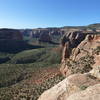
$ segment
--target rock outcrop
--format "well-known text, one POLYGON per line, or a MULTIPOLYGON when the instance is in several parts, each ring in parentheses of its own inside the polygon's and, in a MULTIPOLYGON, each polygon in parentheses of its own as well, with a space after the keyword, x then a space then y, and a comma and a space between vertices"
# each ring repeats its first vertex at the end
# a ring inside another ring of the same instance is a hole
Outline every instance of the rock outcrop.
POLYGON ((33 37, 35 37, 39 38, 41 34, 47 32, 45 33, 52 35, 50 36, 55 35, 57 35, 55 36, 60 35, 62 36, 64 33, 60 28, 36 28, 38 29, 33 29, 32 32, 33 37))
MULTIPOLYGON (((71 97, 69 96, 76 94, 74 93, 79 93, 81 91, 85 90, 87 87, 92 86, 96 84, 99 84, 100 81, 96 78, 95 78, 89 74, 87 73, 85 74, 75 74, 68 77, 56 85, 50 89, 46 91, 42 94, 38 100, 47 100, 48 97, 48 100, 68 100, 66 99, 70 100, 70 99, 67 98, 71 97)), ((97 91, 99 94, 100 92, 100 91, 97 91)), ((79 99, 75 99, 76 100, 81 100, 79 99)), ((91 92, 95 92, 95 91, 93 91, 91 92)), ((71 99, 71 100, 75 100, 73 99, 71 99)), ((88 98, 87 100, 89 100, 88 98)), ((100 98, 98 99, 99 100, 100 98)))
POLYGON ((62 36, 64 34, 64 30, 63 32, 60 28, 37 28, 35 29, 27 29, 23 30, 25 29, 20 30, 21 33, 26 36, 30 36, 32 38, 39 38, 41 34, 45 33, 50 35, 53 36, 62 36))
MULTIPOLYGON (((87 35, 86 37, 76 48, 72 49, 70 51, 72 50, 72 52, 70 52, 70 54, 69 53, 68 50, 70 49, 65 50, 64 49, 69 48, 65 45, 64 45, 62 60, 61 68, 60 69, 62 73, 64 76, 68 76, 70 71, 70 75, 72 73, 80 72, 79 73, 89 72, 92 68, 92 66, 94 66, 93 64, 95 63, 94 59, 97 53, 100 52, 100 36, 99 34, 95 35, 97 34, 94 35, 90 34, 91 35, 87 35), (65 55, 69 55, 68 54, 70 55, 69 56, 66 57, 65 55)), ((96 61, 97 61, 99 62, 97 58, 96 61)))
POLYGON ((87 55, 92 55, 94 49, 95 50, 99 45, 100 47, 100 35, 87 35, 85 40, 83 42, 82 40, 82 44, 81 42, 78 47, 74 50, 72 57, 73 60, 78 60, 82 57, 86 56, 87 55))
POLYGON ((74 47, 75 49, 85 38, 86 34, 85 34, 81 31, 76 31, 74 32, 70 32, 65 34, 62 39, 61 41, 61 45, 62 45, 64 49, 63 48, 62 61, 67 58, 69 58, 74 47))
MULTIPOLYGON (((23 36, 21 32, 20 31, 16 29, 17 30, 13 29, 0 29, 0 52, 4 52, 15 53, 20 51, 25 50, 29 48, 32 48, 32 46, 25 41, 23 40, 23 36)), ((4 61, 7 59, 2 59, 4 61)))
POLYGON ((100 100, 100 84, 95 84, 97 85, 91 86, 85 90, 83 91, 81 91, 72 95, 65 100, 100 100))
POLYGON ((75 38, 76 37, 75 33, 74 35, 69 34, 71 35, 67 35, 68 38, 64 37, 64 40, 62 44, 63 46, 63 59, 61 65, 61 69, 62 73, 66 78, 62 81, 53 87, 46 91, 40 96, 38 100, 100 100, 100 36, 99 34, 91 35, 87 35, 85 39, 80 40, 79 44, 76 45, 76 43, 74 46, 75 39, 72 38, 75 38), (70 39, 71 36, 72 39, 70 39), (73 41, 74 39, 74 42, 71 41, 73 41), (71 47, 71 51, 70 49, 71 47))
POLYGON ((81 41, 84 40, 86 35, 81 31, 73 31, 75 32, 70 32, 65 34, 62 39, 62 42, 61 40, 63 47, 67 41, 68 43, 69 41, 70 47, 70 48, 74 48, 78 46, 81 41))

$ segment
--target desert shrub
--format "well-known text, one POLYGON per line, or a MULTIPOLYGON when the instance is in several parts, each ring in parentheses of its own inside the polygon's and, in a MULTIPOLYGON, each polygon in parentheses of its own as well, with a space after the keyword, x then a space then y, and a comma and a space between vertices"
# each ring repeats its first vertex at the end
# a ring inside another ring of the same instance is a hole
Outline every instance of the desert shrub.
POLYGON ((97 56, 100 52, 100 46, 97 47, 97 48, 93 50, 93 54, 97 54, 97 56))
POLYGON ((13 54, 2 52, 0 52, 0 64, 8 62, 10 59, 11 61, 11 58, 15 55, 13 54))
POLYGON ((14 56, 9 63, 18 64, 32 63, 37 61, 40 57, 46 53, 45 49, 33 49, 31 50, 26 50, 19 53, 14 56))
POLYGON ((14 100, 15 96, 16 98, 16 100, 19 100, 23 99, 28 100, 37 100, 42 93, 46 90, 50 88, 65 78, 61 76, 63 75, 58 75, 56 76, 55 76, 51 78, 50 78, 44 82, 40 84, 33 84, 29 85, 23 82, 19 84, 17 84, 11 87, 3 88, 0 89, 0 99, 3 100, 14 100))
POLYGON ((94 57, 89 55, 86 56, 81 58, 80 57, 79 61, 75 62, 77 61, 68 61, 67 64, 68 65, 70 70, 74 73, 84 73, 89 72, 92 68, 93 63, 94 65, 94 57))
POLYGON ((88 86, 85 85, 81 85, 80 88, 81 90, 85 90, 88 86))
POLYGON ((25 67, 25 65, 20 65, 6 64, 1 64, 0 67, 0 87, 4 87, 9 86, 18 82, 24 79, 28 72, 25 67))

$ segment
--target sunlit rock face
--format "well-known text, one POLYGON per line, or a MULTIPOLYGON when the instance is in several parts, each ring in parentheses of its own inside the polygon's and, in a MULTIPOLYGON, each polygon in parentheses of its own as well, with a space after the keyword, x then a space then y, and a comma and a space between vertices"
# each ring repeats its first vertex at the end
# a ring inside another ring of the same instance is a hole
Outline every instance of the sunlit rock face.
POLYGON ((62 61, 64 61, 64 59, 69 58, 73 49, 75 48, 85 39, 86 35, 87 34, 85 34, 81 31, 74 31, 76 32, 71 32, 67 33, 63 36, 61 40, 61 45, 63 46, 63 50, 62 54, 63 52, 62 57, 62 61))
MULTIPOLYGON (((93 66, 98 66, 97 62, 96 64, 94 60, 94 59, 96 55, 96 53, 98 53, 100 49, 100 34, 90 34, 85 36, 87 37, 82 41, 81 42, 76 48, 70 49, 70 44, 67 43, 69 42, 66 42, 63 48, 62 57, 62 62, 61 67, 60 69, 62 73, 64 76, 68 76, 69 74, 78 72, 82 73, 87 72, 91 70, 93 66)), ((100 62, 98 58, 96 61, 100 62)))
POLYGON ((95 84, 97 85, 91 86, 85 90, 83 91, 78 92, 68 97, 66 100, 100 100, 100 84, 95 84))
POLYGON ((73 48, 77 47, 79 43, 83 40, 84 40, 84 39, 86 35, 87 34, 85 34, 81 31, 73 31, 75 32, 70 32, 65 34, 62 39, 61 44, 64 46, 66 42, 69 42, 71 48, 73 48))
POLYGON ((100 35, 98 34, 96 35, 87 35, 84 41, 82 41, 74 51, 73 54, 72 59, 74 60, 78 60, 82 57, 88 55, 93 55, 94 56, 93 52, 96 48, 100 46, 100 35))
MULTIPOLYGON (((85 74, 77 74, 71 75, 56 85, 43 93, 39 98, 38 100, 47 100, 48 97, 48 100, 67 100, 69 98, 73 98, 72 100, 74 100, 74 99, 73 96, 74 98, 73 94, 74 95, 76 93, 80 93, 80 91, 84 91, 85 94, 86 94, 87 98, 89 94, 90 96, 89 91, 86 90, 85 92, 84 90, 89 87, 92 86, 94 87, 95 84, 99 84, 99 80, 95 78, 95 80, 91 75, 87 73, 85 74), (73 95, 71 96, 73 97, 71 97, 69 96, 73 95)), ((95 91, 92 87, 92 90, 91 95, 94 91, 95 94, 100 93, 100 90, 97 90, 97 92, 95 88, 95 91)), ((78 95, 80 96, 80 94, 76 94, 78 95)), ((80 100, 79 99, 75 99, 76 100, 80 100)), ((85 100, 90 100, 88 99, 87 99, 85 100)), ((97 100, 99 100, 98 98, 97 100)))

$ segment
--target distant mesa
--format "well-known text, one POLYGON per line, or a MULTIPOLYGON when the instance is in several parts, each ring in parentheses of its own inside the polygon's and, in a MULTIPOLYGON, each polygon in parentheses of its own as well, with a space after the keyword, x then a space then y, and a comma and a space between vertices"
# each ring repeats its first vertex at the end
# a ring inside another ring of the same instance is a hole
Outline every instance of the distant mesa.
POLYGON ((46 33, 51 35, 51 36, 55 35, 56 36, 61 35, 61 36, 65 33, 60 29, 62 28, 37 28, 35 29, 30 29, 20 30, 21 33, 25 36, 30 36, 32 38, 39 38, 42 33, 46 33))
POLYGON ((0 29, 0 52, 6 52, 13 53, 21 51, 25 49, 30 48, 30 46, 23 40, 23 36, 19 30, 11 29, 0 29))
POLYGON ((0 40, 23 40, 23 37, 20 31, 19 30, 11 29, 0 29, 0 40))
POLYGON ((39 42, 51 42, 52 40, 51 35, 50 37, 50 33, 49 35, 47 31, 46 31, 42 33, 41 34, 39 38, 39 42))

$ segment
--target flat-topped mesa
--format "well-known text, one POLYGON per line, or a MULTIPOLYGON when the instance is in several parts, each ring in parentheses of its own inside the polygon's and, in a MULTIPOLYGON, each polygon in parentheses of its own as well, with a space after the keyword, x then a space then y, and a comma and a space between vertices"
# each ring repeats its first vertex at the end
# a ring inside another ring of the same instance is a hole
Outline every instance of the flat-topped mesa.
POLYGON ((51 35, 52 36, 53 35, 57 35, 55 36, 60 35, 62 36, 64 33, 60 28, 36 28, 38 29, 33 29, 31 33, 31 36, 34 37, 39 38, 41 34, 45 33, 51 35))
POLYGON ((0 40, 23 40, 23 37, 20 31, 19 30, 11 29, 0 29, 0 40))

